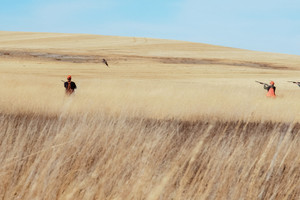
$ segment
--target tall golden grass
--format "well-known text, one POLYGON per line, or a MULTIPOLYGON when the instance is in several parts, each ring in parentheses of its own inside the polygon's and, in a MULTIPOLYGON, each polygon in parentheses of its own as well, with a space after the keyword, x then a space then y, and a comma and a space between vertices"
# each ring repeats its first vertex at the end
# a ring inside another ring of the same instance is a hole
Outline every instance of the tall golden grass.
POLYGON ((159 120, 155 119, 130 117, 125 114, 112 117, 99 112, 95 114, 71 116, 60 116, 9 114, 1 114, 0 119, 1 144, 0 195, 1 199, 298 199, 300 194, 299 181, 299 165, 300 155, 298 150, 300 144, 299 133, 300 127, 298 123, 294 124, 267 122, 221 121, 204 120, 186 121, 173 119, 159 120))
POLYGON ((171 41, 64 34, 13 33, 1 32, 0 71, 0 199, 20 199, 24 200, 41 199, 51 200, 56 199, 203 199, 272 199, 281 200, 300 199, 300 126, 299 87, 286 82, 290 80, 298 80, 299 72, 297 64, 300 59, 296 56, 269 54, 206 45, 171 41), (77 63, 23 55, 22 52, 55 53, 66 55, 78 55, 82 56, 106 53, 110 65, 109 69, 98 63, 77 63), (78 87, 75 95, 66 98, 61 80, 70 73, 78 87), (255 80, 265 81, 274 80, 277 87, 277 99, 269 99, 264 96, 266 92, 255 80), (271 69, 239 65, 234 63, 266 63, 271 69), (193 59, 206 59, 204 63, 195 63, 193 59), (212 64, 206 63, 212 58, 212 64))
POLYGON ((61 82, 55 87, 49 87, 47 79, 41 84, 27 86, 27 77, 20 80, 6 80, 4 76, 2 80, 7 87, 2 89, 0 124, 0 158, 1 162, 0 175, 0 199, 7 199, 298 199, 300 194, 300 154, 298 150, 300 142, 296 103, 297 95, 287 92, 290 98, 266 99, 261 87, 257 88, 261 92, 245 94, 232 87, 217 89, 212 83, 199 90, 201 83, 187 87, 187 83, 169 82, 125 81, 117 82, 93 80, 80 83, 76 94, 69 98, 64 96, 61 82), (287 104, 296 110, 288 110, 287 104), (55 92, 59 87, 61 92, 55 92))

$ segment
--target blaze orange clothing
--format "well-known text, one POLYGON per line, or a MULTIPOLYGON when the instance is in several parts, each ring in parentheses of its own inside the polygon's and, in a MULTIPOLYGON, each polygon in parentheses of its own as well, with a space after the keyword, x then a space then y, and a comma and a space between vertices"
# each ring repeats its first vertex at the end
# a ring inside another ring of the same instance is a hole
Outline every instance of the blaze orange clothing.
POLYGON ((276 97, 274 88, 271 87, 268 92, 267 95, 269 97, 276 97))
POLYGON ((264 87, 264 89, 268 90, 267 94, 265 95, 268 97, 274 97, 272 98, 276 97, 276 96, 275 92, 276 88, 274 85, 269 85, 265 84, 264 87))

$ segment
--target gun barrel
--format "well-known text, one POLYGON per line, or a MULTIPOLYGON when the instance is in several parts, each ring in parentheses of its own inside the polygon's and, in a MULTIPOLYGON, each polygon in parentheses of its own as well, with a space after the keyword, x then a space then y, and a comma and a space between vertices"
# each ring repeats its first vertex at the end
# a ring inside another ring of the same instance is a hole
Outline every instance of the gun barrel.
POLYGON ((265 83, 258 81, 254 81, 260 84, 265 84, 265 83))
POLYGON ((300 82, 292 81, 287 81, 295 84, 299 84, 300 82))

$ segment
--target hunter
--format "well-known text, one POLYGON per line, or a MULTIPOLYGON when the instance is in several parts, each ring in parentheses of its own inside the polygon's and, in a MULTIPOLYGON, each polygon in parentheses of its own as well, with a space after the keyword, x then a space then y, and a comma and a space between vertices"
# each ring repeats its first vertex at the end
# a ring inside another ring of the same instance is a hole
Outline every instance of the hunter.
POLYGON ((275 98, 276 96, 275 92, 276 88, 274 85, 274 82, 272 81, 271 80, 270 85, 266 84, 264 84, 264 89, 265 89, 269 92, 265 95, 268 97, 272 97, 275 98))
POLYGON ((64 86, 66 90, 66 94, 69 95, 73 94, 74 90, 77 88, 75 83, 70 80, 72 79, 71 75, 68 75, 67 80, 67 82, 64 82, 64 86))

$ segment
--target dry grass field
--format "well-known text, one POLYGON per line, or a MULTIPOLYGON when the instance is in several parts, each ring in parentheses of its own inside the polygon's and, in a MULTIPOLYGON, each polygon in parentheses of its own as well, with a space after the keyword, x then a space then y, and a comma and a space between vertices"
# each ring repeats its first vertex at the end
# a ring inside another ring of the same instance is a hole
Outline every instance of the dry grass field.
POLYGON ((299 151, 300 139, 300 87, 287 81, 300 81, 300 56, 259 52, 195 43, 167 40, 74 34, 0 32, 0 199, 20 199, 24 200, 41 199, 196 199, 288 199, 300 199, 300 155, 299 151), (70 74, 78 87, 74 96, 65 97, 62 81, 70 74), (265 98, 266 91, 255 80, 266 82, 273 80, 277 88, 277 99, 265 98), (103 57, 108 61, 109 68, 102 63, 103 57))

